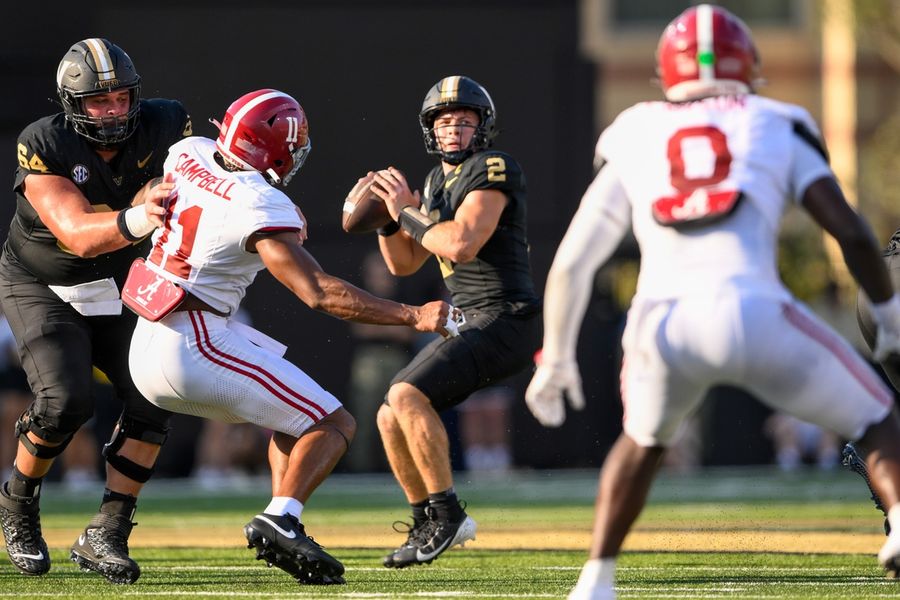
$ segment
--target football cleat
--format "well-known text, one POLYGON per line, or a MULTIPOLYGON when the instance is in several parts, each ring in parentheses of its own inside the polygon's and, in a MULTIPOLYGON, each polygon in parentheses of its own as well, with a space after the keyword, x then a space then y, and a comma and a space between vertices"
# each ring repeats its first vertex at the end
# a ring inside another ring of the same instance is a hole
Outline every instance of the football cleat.
POLYGON ((312 538, 307 536, 303 525, 294 515, 276 515, 263 513, 255 516, 243 529, 248 542, 248 548, 256 548, 256 560, 265 560, 268 566, 275 566, 285 571, 302 584, 344 584, 344 567, 342 563, 330 555, 312 538))
POLYGON ((414 557, 411 550, 405 551, 402 556, 395 556, 393 568, 401 568, 415 564, 429 564, 445 551, 457 545, 463 546, 466 541, 474 540, 477 526, 474 520, 463 512, 458 522, 441 519, 430 522, 434 524, 426 531, 421 533, 421 537, 428 536, 421 544, 414 547, 414 557), (408 562, 402 559, 412 558, 408 562))
POLYGON ((140 577, 139 565, 129 557, 128 538, 135 524, 127 516, 97 513, 71 548, 70 558, 84 571, 93 571, 101 575, 113 584, 132 584, 140 577))
POLYGON ((10 560, 17 569, 24 574, 34 576, 43 575, 49 571, 51 564, 48 548, 42 536, 38 498, 26 499, 9 496, 4 484, 0 490, 0 524, 6 543, 6 547, 10 560))
MULTIPOLYGON (((882 512, 887 518, 887 512, 879 497, 872 486, 869 476, 868 470, 864 460, 858 453, 852 442, 846 444, 842 451, 842 465, 848 468, 862 477, 866 484, 876 508, 882 512)), ((889 535, 891 530, 889 521, 885 517, 884 526, 885 534, 889 535)))
POLYGON ((383 558, 383 566, 390 568, 403 568, 412 564, 416 564, 417 549, 425 545, 435 532, 438 523, 433 518, 433 513, 427 512, 428 518, 422 523, 416 526, 415 522, 411 525, 402 521, 397 521, 392 525, 395 531, 402 534, 404 525, 408 534, 407 539, 403 544, 383 558))

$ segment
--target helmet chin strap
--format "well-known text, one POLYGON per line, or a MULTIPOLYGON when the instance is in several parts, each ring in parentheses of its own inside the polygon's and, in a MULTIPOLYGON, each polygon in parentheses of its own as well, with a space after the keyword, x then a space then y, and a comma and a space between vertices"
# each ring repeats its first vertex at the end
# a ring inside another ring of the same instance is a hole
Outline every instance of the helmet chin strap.
POLYGON ((275 184, 279 184, 281 183, 281 179, 275 172, 272 168, 268 168, 270 169, 267 169, 266 173, 272 180, 275 184))

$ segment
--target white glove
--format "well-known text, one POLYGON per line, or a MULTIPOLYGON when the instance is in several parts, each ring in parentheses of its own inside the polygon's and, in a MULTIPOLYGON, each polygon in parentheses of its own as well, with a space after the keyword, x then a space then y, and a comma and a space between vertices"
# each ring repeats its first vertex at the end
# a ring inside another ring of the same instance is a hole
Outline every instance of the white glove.
POLYGON ((874 359, 878 362, 882 362, 893 354, 900 355, 900 298, 895 295, 889 300, 883 303, 871 305, 871 311, 877 326, 875 346, 872 353, 874 359))
POLYGON ((449 332, 447 337, 457 337, 459 334, 459 327, 466 323, 464 312, 453 307, 452 306, 445 325, 445 329, 449 332))
POLYGON ((577 363, 573 361, 564 361, 553 364, 541 364, 537 369, 526 391, 525 398, 527 406, 538 421, 546 427, 559 427, 565 420, 564 396, 568 398, 570 406, 576 410, 583 410, 585 403, 581 380, 577 363))

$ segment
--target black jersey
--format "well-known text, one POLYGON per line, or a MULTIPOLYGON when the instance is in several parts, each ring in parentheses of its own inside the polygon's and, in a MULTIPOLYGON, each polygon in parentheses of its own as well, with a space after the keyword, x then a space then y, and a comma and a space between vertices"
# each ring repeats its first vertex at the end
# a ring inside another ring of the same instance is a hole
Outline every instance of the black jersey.
POLYGON ((508 197, 508 202, 500 217, 497 228, 472 261, 467 263, 456 263, 441 257, 437 257, 454 305, 463 309, 483 309, 519 313, 532 312, 539 307, 539 298, 534 289, 529 262, 529 252, 526 231, 526 199, 524 174, 515 159, 503 152, 487 150, 475 153, 445 176, 441 165, 434 168, 427 176, 423 202, 431 218, 439 222, 453 219, 458 208, 469 192, 480 189, 494 189, 502 192, 508 197))
POLYGON ((136 131, 120 147, 117 155, 107 164, 88 141, 78 134, 61 113, 37 120, 22 131, 17 142, 18 167, 14 185, 17 203, 4 250, 8 259, 18 262, 44 284, 72 285, 109 277, 123 279, 133 259, 147 254, 149 241, 91 258, 81 258, 67 250, 42 222, 23 192, 23 182, 28 174, 50 174, 65 177, 74 183, 97 211, 116 211, 129 207, 136 193, 153 177, 161 176, 168 148, 183 137, 191 135, 191 121, 181 104, 175 100, 150 99, 141 101, 140 119, 136 131))

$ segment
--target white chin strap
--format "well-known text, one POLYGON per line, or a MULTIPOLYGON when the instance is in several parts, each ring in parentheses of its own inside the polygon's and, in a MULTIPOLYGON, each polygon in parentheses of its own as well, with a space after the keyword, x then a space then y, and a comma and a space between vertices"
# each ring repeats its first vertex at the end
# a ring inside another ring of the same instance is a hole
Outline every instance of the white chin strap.
POLYGON ((266 173, 276 185, 281 183, 281 178, 277 175, 273 169, 269 168, 270 169, 267 169, 266 173))

